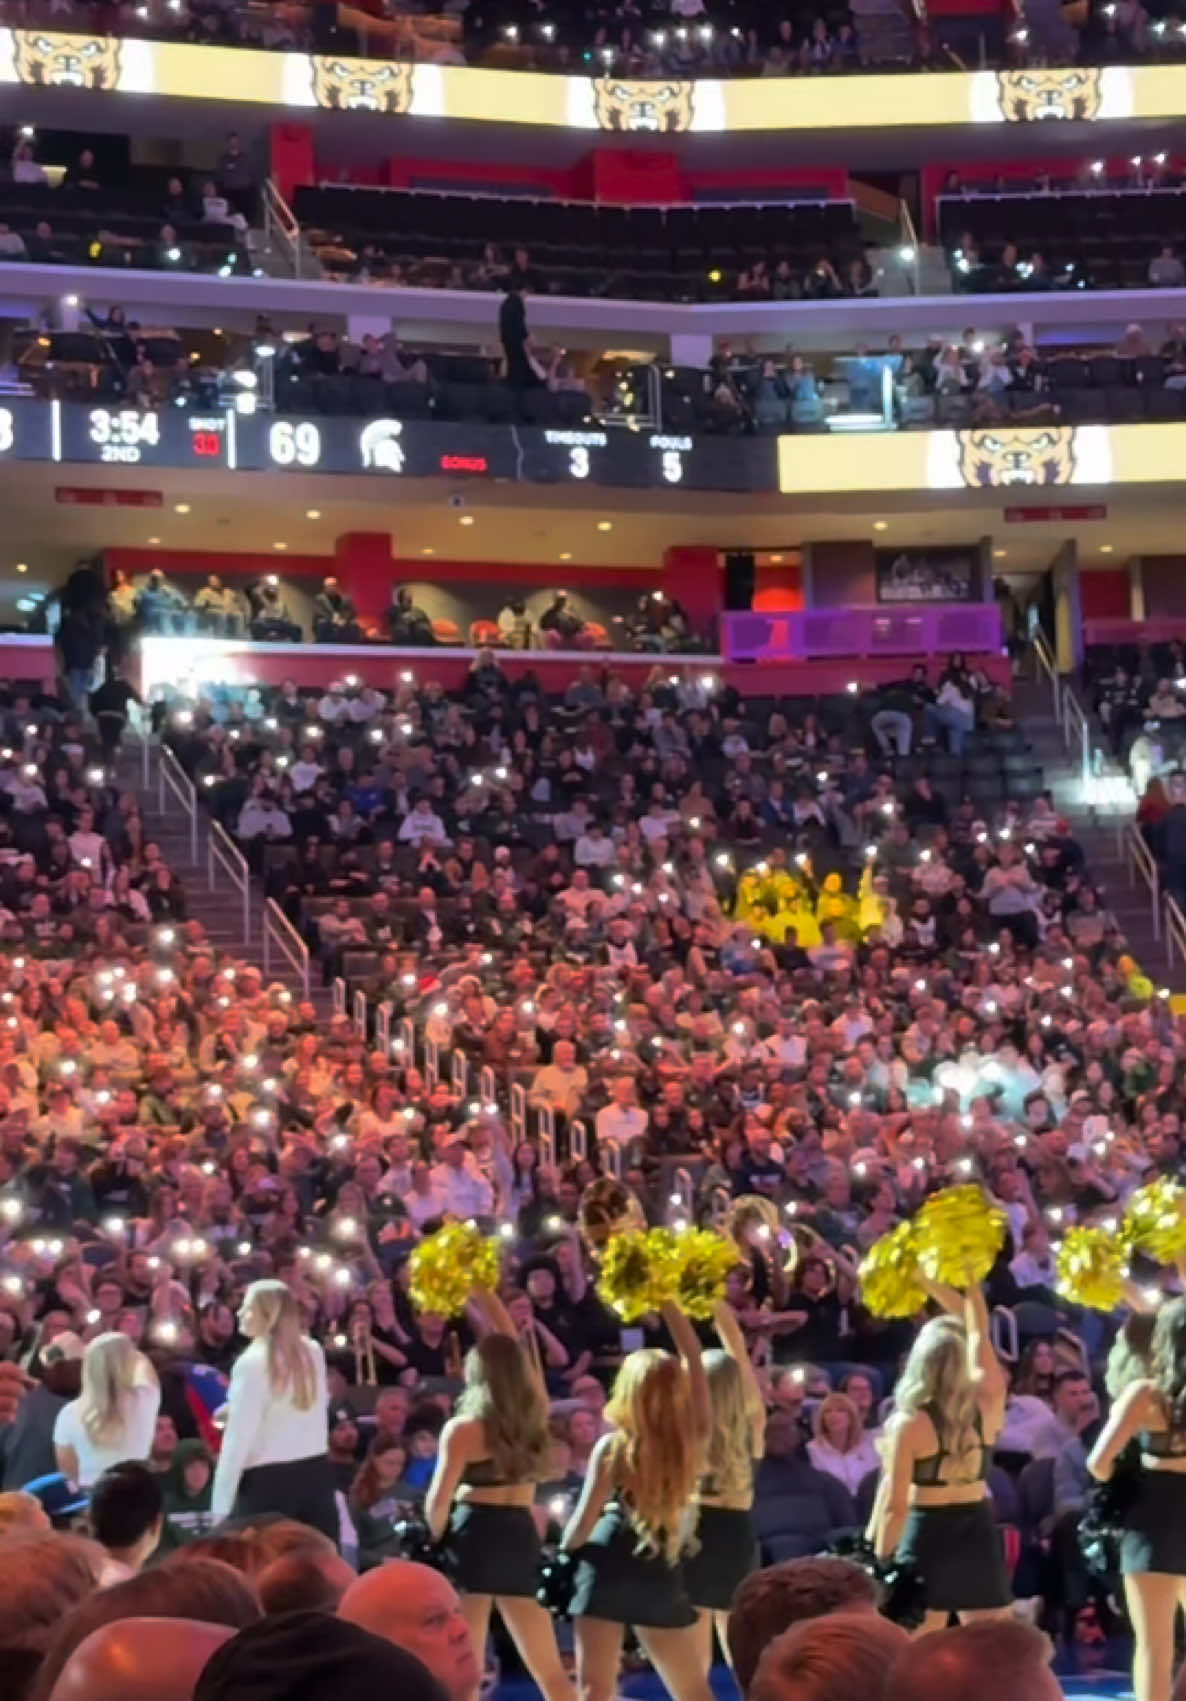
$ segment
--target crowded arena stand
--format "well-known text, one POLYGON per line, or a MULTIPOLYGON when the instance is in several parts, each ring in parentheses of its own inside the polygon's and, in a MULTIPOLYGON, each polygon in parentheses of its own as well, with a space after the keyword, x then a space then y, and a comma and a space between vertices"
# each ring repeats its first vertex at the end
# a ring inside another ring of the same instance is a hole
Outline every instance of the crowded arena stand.
POLYGON ((1186 450, 1186 271, 1179 253, 1186 26, 1157 6, 977 0, 761 8, 745 0, 615 0, 615 4, 0 0, 0 1698, 4 1701, 523 1701, 1001 1701, 1183 1701, 1175 1635, 1186 1576, 1186 628, 1180 512, 1186 450))

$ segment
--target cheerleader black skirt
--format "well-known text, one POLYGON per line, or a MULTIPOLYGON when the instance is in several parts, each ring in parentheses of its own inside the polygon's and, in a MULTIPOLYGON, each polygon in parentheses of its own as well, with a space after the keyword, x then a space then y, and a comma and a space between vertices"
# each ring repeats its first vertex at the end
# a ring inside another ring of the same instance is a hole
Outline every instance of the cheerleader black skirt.
POLYGON ((911 1508, 895 1557, 918 1568, 924 1584, 927 1610, 946 1613, 1007 1608, 1012 1599, 1000 1539, 987 1498, 973 1503, 911 1508))
POLYGON ((749 1511, 705 1505, 701 1507, 696 1535, 700 1546, 683 1560, 684 1580, 688 1596, 694 1608, 722 1612, 730 1609, 735 1592, 742 1582, 758 1565, 758 1547, 749 1511))
POLYGON ((655 1553, 637 1551, 638 1535, 620 1508, 612 1507, 602 1516, 578 1557, 571 1613, 573 1618, 587 1617, 644 1628, 685 1629, 696 1622, 696 1615, 687 1592, 682 1565, 671 1565, 655 1553))
POLYGON ((1186 1474, 1167 1470, 1142 1470, 1132 1505, 1124 1516, 1120 1547, 1120 1569, 1122 1574, 1149 1573, 1186 1576, 1186 1474))
POLYGON ((530 1507, 502 1506, 463 1501, 453 1506, 447 1540, 453 1562, 452 1579, 459 1590, 469 1594, 535 1599, 539 1584, 540 1542, 530 1507))

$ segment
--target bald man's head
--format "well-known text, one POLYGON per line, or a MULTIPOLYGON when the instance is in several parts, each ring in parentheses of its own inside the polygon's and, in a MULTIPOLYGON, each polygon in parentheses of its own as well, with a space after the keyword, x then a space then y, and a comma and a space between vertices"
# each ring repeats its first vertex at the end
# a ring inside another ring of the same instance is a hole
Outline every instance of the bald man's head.
POLYGON ((455 1590, 441 1574, 422 1564, 393 1559, 355 1579, 342 1598, 337 1616, 380 1636, 420 1658, 454 1701, 470 1701, 480 1681, 481 1666, 455 1590))
POLYGON ((236 1633, 229 1627, 185 1619, 122 1619, 93 1631, 70 1657, 53 1688, 49 1701, 190 1701, 199 1676, 212 1654, 236 1633))
POLYGON ((982 1620, 959 1628, 934 1632, 913 1640, 894 1661, 881 1701, 952 1701, 998 1701, 1005 1695, 1012 1701, 1061 1701, 1062 1691, 1049 1666, 1053 1650, 1048 1637, 1030 1625, 1005 1617, 982 1620))
POLYGON ((356 1573, 336 1551, 325 1552, 318 1548, 292 1550, 282 1554, 263 1569, 255 1579, 261 1604, 266 1614, 303 1610, 312 1610, 335 1613, 345 1592, 355 1580, 356 1573))

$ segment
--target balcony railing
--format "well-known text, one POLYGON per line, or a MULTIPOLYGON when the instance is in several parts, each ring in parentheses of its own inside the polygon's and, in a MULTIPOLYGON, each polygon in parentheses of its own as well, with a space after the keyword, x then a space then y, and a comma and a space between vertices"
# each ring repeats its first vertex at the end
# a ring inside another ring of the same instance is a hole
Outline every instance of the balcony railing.
POLYGON ((827 610, 778 613, 740 612, 722 616, 723 653, 730 662, 751 662, 924 655, 953 651, 996 652, 1002 647, 1000 610, 995 603, 944 603, 921 607, 850 606, 827 610))

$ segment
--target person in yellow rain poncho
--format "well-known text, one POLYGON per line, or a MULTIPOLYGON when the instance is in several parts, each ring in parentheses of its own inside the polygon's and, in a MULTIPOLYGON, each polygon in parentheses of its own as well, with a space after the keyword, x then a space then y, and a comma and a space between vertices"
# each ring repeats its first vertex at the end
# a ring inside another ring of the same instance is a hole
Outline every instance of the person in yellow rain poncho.
POLYGON ((816 920, 820 926, 827 922, 834 923, 837 938, 856 943, 859 939, 858 900, 844 891, 842 876, 836 872, 825 877, 816 906, 816 920))
POLYGON ((1146 1002, 1153 997, 1155 989, 1151 980, 1140 969, 1134 958, 1129 955, 1123 955, 1117 961, 1117 970, 1123 979, 1130 997, 1146 1002))
POLYGON ((859 932, 862 940, 876 934, 886 943, 892 946, 900 942, 903 928, 896 901, 890 894, 888 881, 884 875, 874 876, 872 862, 867 862, 863 870, 858 889, 857 903, 859 932))
POLYGON ((773 943, 784 943, 789 930, 795 930, 799 946, 806 948, 821 942, 815 904, 815 890, 810 878, 810 865, 805 859, 793 869, 787 867, 781 855, 777 852, 773 862, 759 862, 740 876, 732 914, 734 921, 742 922, 773 943))
POLYGON ((822 940, 814 903, 811 894, 806 887, 800 887, 794 898, 781 907, 779 914, 783 929, 781 937, 785 942, 787 930, 794 929, 798 944, 804 951, 820 944, 822 940))

